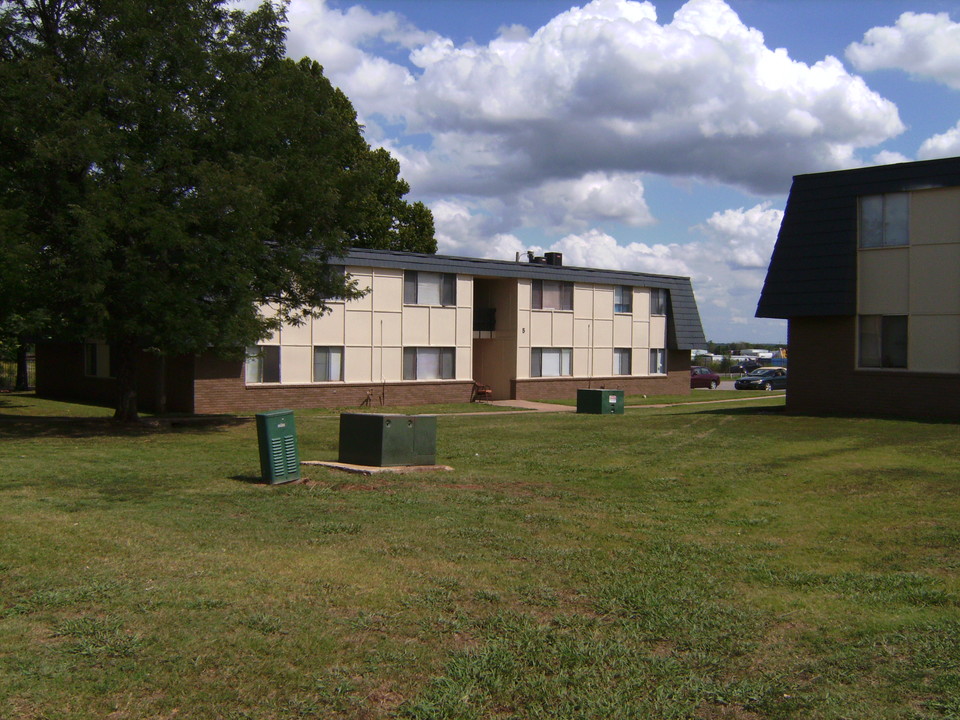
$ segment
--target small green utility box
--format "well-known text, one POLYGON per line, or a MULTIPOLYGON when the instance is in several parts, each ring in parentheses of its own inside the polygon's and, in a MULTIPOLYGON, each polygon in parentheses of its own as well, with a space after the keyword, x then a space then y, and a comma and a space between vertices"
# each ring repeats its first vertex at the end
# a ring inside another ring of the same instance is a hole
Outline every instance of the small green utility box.
POLYGON ((375 414, 363 413, 342 413, 340 417, 339 458, 341 463, 371 466, 395 466, 434 465, 436 461, 436 416, 426 415, 375 414))
POLYGON ((286 483, 301 478, 300 464, 293 412, 289 410, 277 410, 256 414, 261 470, 263 479, 270 484, 286 483))
POLYGON ((577 389, 577 413, 598 414, 624 414, 624 390, 611 389, 577 389))

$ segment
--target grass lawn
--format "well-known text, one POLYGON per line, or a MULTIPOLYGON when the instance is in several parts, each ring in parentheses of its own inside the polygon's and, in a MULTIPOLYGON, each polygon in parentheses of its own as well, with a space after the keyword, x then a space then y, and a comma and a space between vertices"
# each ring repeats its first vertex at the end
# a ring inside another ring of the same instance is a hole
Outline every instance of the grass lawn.
MULTIPOLYGON (((960 428, 956 424, 787 416, 775 399, 629 410, 622 416, 551 414, 441 416, 438 422, 439 457, 453 472, 357 477, 309 465, 307 483, 279 486, 260 485, 255 425, 248 418, 174 427, 117 428, 97 409, 40 402, 29 395, 1 395, 0 420, 0 719, 132 718, 569 719, 958 718, 960 709, 960 428)), ((307 412, 296 414, 302 460, 336 460, 337 417, 307 412)))

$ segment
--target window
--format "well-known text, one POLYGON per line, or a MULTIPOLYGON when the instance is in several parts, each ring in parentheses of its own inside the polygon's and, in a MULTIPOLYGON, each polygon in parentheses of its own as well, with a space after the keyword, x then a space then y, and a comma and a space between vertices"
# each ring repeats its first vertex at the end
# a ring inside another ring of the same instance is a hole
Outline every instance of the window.
POLYGON ((536 309, 573 310, 573 284, 568 282, 532 280, 532 307, 536 309))
POLYGON ((84 371, 85 375, 91 377, 110 378, 115 377, 112 347, 103 342, 86 342, 84 345, 84 371))
POLYGON ((424 348, 403 348, 403 376, 405 380, 418 380, 451 379, 455 378, 455 348, 424 348))
POLYGON ((568 376, 572 375, 572 348, 533 348, 531 352, 531 377, 549 377, 568 376))
POLYGON ((909 244, 909 197, 907 193, 895 193, 891 194, 865 196, 860 198, 860 212, 859 243, 861 248, 903 246, 909 244))
POLYGON ((85 375, 90 376, 97 376, 99 367, 98 348, 98 344, 93 342, 86 343, 84 348, 85 352, 85 375))
POLYGON ((247 384, 262 383, 280 383, 280 346, 252 346, 247 349, 247 358, 245 368, 245 376, 247 384))
POLYGON ((415 271, 404 271, 404 303, 409 304, 450 306, 456 304, 456 275, 451 273, 435 273, 415 271))
POLYGON ((865 368, 907 368, 908 326, 908 316, 860 315, 859 320, 859 366, 865 368))
POLYGON ((314 346, 313 382, 338 381, 343 381, 343 347, 332 347, 314 346))
POLYGON ((650 374, 666 374, 666 358, 664 349, 650 349, 650 374))
POLYGON ((652 315, 666 315, 667 295, 667 291, 664 289, 651 289, 651 309, 650 311, 652 315))
POLYGON ((348 280, 345 266, 341 264, 328 264, 327 269, 327 274, 329 278, 329 282, 340 292, 332 292, 327 299, 333 301, 344 300, 341 288, 346 287, 348 280))
POLYGON ((632 302, 633 288, 629 286, 617 286, 614 290, 614 311, 618 313, 632 313, 632 302))
POLYGON ((616 375, 632 375, 632 349, 614 348, 614 364, 613 373, 616 375))

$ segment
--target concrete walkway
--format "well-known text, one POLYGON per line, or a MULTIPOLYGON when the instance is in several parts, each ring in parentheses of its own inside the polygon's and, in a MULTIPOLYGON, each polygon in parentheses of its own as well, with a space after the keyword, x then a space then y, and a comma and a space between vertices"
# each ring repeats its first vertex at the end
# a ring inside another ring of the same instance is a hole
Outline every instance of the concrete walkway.
MULTIPOLYGON (((521 400, 499 400, 497 401, 486 401, 482 404, 505 408, 503 411, 499 411, 475 413, 449 413, 457 415, 476 415, 480 416, 494 414, 523 413, 532 411, 537 412, 576 413, 576 406, 521 400)), ((626 405, 624 409, 661 408, 688 405, 696 405, 730 403, 742 402, 752 400, 777 399, 783 396, 783 392, 778 394, 764 397, 725 398, 713 400, 709 399, 699 401, 694 401, 679 403, 648 404, 636 405, 626 405)))
POLYGON ((484 401, 486 405, 496 406, 506 408, 516 408, 527 411, 548 412, 576 412, 576 407, 564 405, 523 400, 500 400, 496 401, 484 401))

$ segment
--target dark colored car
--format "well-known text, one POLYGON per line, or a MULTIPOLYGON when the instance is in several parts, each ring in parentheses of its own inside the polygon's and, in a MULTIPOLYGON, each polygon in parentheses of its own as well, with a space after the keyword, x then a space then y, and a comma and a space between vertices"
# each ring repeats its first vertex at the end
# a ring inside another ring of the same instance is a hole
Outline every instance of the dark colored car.
POLYGON ((760 362, 752 360, 746 360, 731 367, 729 372, 736 373, 748 373, 753 371, 762 367, 760 362))
POLYGON ((779 367, 761 367, 739 378, 735 382, 735 389, 765 390, 786 389, 787 383, 787 369, 779 367))
POLYGON ((691 388, 704 388, 715 389, 719 386, 720 380, 720 376, 708 368, 700 366, 691 366, 690 385, 691 388))

